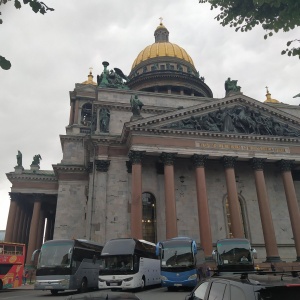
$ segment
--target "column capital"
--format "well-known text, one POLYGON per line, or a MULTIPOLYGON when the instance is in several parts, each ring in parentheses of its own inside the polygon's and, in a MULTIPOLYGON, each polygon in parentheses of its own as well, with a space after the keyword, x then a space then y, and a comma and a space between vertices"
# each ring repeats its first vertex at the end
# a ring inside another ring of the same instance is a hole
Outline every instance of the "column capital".
POLYGON ((280 169, 280 171, 284 172, 287 171, 291 171, 293 169, 294 165, 294 160, 287 160, 281 159, 283 160, 278 161, 278 163, 277 163, 280 169))
POLYGON ((163 152, 160 156, 161 161, 165 164, 163 165, 173 165, 175 159, 175 155, 176 157, 177 153, 169 153, 163 152))
POLYGON ((108 170, 109 165, 110 167, 110 160, 95 160, 96 170, 102 172, 107 172, 108 170))
POLYGON ((193 162, 195 167, 197 168, 198 167, 204 167, 209 155, 203 155, 194 154, 191 158, 193 162))
POLYGON ((21 195, 20 193, 10 192, 9 193, 9 194, 11 201, 18 201, 20 199, 21 195))
POLYGON ((252 169, 257 170, 255 171, 262 170, 263 170, 265 161, 266 161, 266 158, 257 158, 255 157, 250 160, 251 162, 252 169))
POLYGON ((238 157, 236 156, 237 157, 227 156, 223 156, 221 159, 222 162, 225 169, 230 168, 234 168, 235 164, 236 161, 238 157))
POLYGON ((134 164, 140 164, 142 163, 142 159, 144 155, 145 152, 143 151, 136 151, 130 150, 129 154, 128 155, 129 158, 131 163, 134 164))

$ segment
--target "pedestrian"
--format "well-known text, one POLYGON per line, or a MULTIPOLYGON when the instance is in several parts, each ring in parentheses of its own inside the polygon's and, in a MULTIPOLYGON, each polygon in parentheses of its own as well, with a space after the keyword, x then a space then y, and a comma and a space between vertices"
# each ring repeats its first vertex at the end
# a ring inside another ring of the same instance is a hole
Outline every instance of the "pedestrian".
POLYGON ((28 270, 26 269, 24 269, 22 278, 23 284, 24 285, 28 284, 27 283, 28 274, 28 270))
POLYGON ((211 268, 208 266, 206 270, 206 277, 210 277, 211 273, 211 268))

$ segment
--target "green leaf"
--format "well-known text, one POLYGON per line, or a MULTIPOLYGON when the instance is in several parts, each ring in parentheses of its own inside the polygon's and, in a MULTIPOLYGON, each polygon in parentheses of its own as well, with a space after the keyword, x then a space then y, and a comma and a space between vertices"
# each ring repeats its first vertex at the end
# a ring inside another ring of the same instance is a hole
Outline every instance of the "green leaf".
POLYGON ((20 9, 21 8, 21 4, 19 0, 15 0, 15 1, 14 5, 16 9, 20 9))
POLYGON ((9 70, 11 68, 11 64, 10 61, 6 60, 4 57, 0 56, 0 67, 5 70, 9 70))

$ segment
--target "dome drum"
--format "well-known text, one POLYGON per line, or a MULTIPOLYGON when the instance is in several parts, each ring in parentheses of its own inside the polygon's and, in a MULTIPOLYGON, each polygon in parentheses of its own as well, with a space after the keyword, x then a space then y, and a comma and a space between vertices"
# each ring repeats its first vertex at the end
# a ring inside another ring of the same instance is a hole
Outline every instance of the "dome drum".
POLYGON ((178 71, 179 72, 187 73, 192 76, 199 77, 199 73, 198 72, 193 65, 186 61, 182 60, 179 61, 178 59, 170 57, 160 57, 158 58, 153 58, 143 62, 138 65, 134 68, 132 70, 130 73, 129 77, 130 79, 141 74, 153 71, 162 71, 169 70, 174 72, 178 71))
POLYGON ((207 97, 212 97, 212 92, 208 86, 201 79, 196 77, 192 75, 188 75, 181 72, 167 71, 159 70, 145 73, 141 75, 134 77, 128 82, 128 86, 132 89, 137 90, 152 92, 156 92, 174 94, 179 94, 192 96, 207 97))

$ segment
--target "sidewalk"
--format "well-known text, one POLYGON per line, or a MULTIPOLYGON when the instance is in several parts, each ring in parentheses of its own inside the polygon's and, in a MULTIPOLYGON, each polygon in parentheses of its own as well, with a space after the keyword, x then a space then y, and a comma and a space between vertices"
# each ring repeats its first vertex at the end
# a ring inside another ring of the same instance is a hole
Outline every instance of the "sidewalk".
POLYGON ((26 283, 28 284, 24 285, 23 284, 20 286, 16 288, 13 289, 23 289, 27 290, 30 289, 34 289, 34 283, 26 283))

